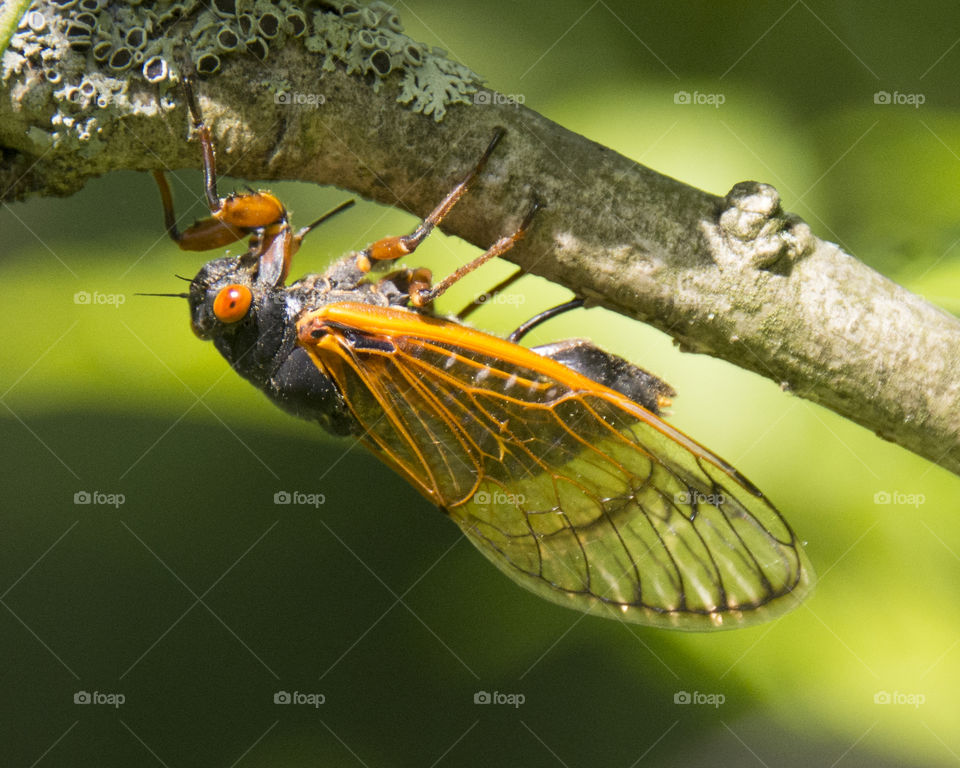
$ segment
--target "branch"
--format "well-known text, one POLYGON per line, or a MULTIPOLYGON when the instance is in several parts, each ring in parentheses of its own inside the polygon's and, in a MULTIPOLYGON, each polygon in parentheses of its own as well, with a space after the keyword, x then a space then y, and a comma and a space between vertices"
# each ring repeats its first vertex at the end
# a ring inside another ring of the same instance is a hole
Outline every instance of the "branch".
MULTIPOLYGON (((482 178, 446 221, 443 229, 483 248, 516 225, 535 194, 547 203, 526 240, 508 254, 510 260, 603 306, 648 323, 673 336, 685 350, 713 355, 772 379, 783 388, 822 405, 960 475, 960 323, 811 233, 805 222, 783 212, 774 188, 745 181, 721 199, 659 174, 567 130, 519 104, 481 87, 474 73, 400 34, 385 5, 355 12, 350 3, 330 1, 304 16, 308 28, 300 34, 288 16, 266 53, 249 37, 244 54, 219 54, 217 72, 199 85, 202 106, 212 127, 222 172, 249 179, 294 179, 334 185, 423 216, 475 160, 498 125, 508 131, 482 178), (363 33, 378 37, 371 49, 363 33)), ((199 168, 199 148, 185 139, 188 120, 174 84, 177 52, 160 47, 164 78, 152 84, 143 76, 162 74, 138 65, 107 79, 94 60, 105 51, 70 38, 70 14, 39 3, 42 51, 24 51, 30 30, 23 22, 4 58, 4 79, 0 87, 0 199, 19 199, 31 193, 69 195, 92 177, 115 169, 199 168)), ((197 66, 204 67, 203 13, 156 26, 168 37, 177 33, 197 66)), ((239 10, 213 30, 242 25, 239 10)))

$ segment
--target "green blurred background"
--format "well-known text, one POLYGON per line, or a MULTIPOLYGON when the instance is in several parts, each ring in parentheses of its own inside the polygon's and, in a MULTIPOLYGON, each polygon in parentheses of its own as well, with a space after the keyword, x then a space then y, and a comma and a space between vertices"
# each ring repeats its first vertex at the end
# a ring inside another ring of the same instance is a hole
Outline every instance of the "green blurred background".
MULTIPOLYGON (((305 766, 310 765, 955 765, 960 759, 960 502, 960 479, 765 380, 713 359, 680 353, 663 334, 600 310, 580 311, 541 327, 529 343, 584 335, 660 374, 678 389, 672 421, 737 465, 773 499, 807 545, 821 579, 812 600, 778 622, 735 632, 686 635, 579 616, 523 592, 496 571, 406 484, 361 450, 286 416, 227 368, 212 346, 192 337, 183 302, 135 297, 134 291, 182 291, 173 273, 193 275, 203 258, 178 252, 163 235, 156 191, 149 176, 117 172, 66 200, 37 200, 0 209, 5 332, 0 373, 3 493, 0 497, 0 682, 5 765, 305 766), (323 506, 277 506, 272 498, 280 490, 324 494, 323 506), (122 707, 74 705, 77 691, 123 694, 122 707), (273 704, 277 691, 324 694, 320 707, 273 704), (474 704, 477 691, 523 694, 522 706, 474 704), (121 506, 73 504, 80 491, 125 495, 121 506), (722 705, 674 703, 682 691, 723 695, 722 705), (120 306, 74 303, 79 291, 124 297, 120 306)), ((908 5, 812 2, 695 6, 626 2, 491 2, 473 5, 418 1, 397 5, 411 37, 445 47, 502 93, 520 95, 529 108, 663 173, 721 195, 741 179, 766 180, 821 235, 953 314, 960 311, 960 94, 960 6, 931 1, 920 15, 908 5), (677 91, 724 95, 721 107, 674 103, 677 91), (921 105, 874 103, 877 91, 923 96, 921 105)), ((363 203, 330 224, 300 253, 294 272, 316 271, 343 252, 412 226, 410 216, 363 203)), ((524 278, 512 302, 484 308, 474 321, 499 333, 569 294, 536 278, 524 278)), ((340 190, 276 183, 300 223, 346 197, 340 190)), ((439 275, 477 250, 438 234, 416 255, 439 275)), ((440 309, 452 312, 510 270, 494 264, 446 296, 440 309)), ((178 200, 200 191, 199 172, 181 173, 178 200)))

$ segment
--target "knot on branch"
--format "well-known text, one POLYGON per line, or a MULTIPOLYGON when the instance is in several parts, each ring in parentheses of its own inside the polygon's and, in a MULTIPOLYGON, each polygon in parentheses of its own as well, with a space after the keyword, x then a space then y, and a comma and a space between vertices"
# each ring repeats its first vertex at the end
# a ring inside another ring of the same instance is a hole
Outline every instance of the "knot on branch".
POLYGON ((751 181, 735 184, 724 199, 717 217, 717 224, 709 234, 719 240, 714 249, 714 258, 720 266, 733 266, 743 268, 768 269, 785 258, 788 264, 794 262, 814 246, 814 239, 808 225, 801 219, 782 210, 779 193, 772 185, 751 181))

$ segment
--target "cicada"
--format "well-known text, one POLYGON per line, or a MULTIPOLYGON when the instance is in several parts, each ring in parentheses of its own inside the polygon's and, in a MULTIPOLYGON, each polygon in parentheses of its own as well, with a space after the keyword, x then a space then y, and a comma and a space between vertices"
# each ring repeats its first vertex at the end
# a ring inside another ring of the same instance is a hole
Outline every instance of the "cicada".
POLYGON ((373 280, 374 268, 412 253, 483 171, 504 131, 499 129, 479 161, 410 235, 385 238, 338 260, 325 271, 285 284, 290 262, 307 232, 347 203, 303 230, 293 231, 283 204, 267 191, 218 196, 212 138, 188 86, 187 99, 202 149, 209 217, 180 233, 164 174, 157 172, 168 232, 184 249, 205 250, 249 238, 246 252, 212 260, 192 279, 187 297, 194 333, 212 342, 232 368, 282 408, 337 435, 357 438, 452 520, 492 563, 518 584, 560 605, 647 625, 690 630, 736 627, 769 619, 794 607, 813 586, 813 572, 801 542, 766 497, 730 464, 660 418, 672 391, 662 380, 582 339, 531 348, 481 331, 435 313, 431 303, 466 271, 509 250, 532 225, 537 203, 518 226, 470 264, 434 286, 426 269, 398 269, 373 280))

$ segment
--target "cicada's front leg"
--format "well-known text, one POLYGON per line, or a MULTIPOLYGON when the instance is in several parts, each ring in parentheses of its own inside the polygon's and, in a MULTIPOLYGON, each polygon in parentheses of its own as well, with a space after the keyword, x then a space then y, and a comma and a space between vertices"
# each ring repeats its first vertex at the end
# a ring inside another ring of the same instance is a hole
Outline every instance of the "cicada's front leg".
POLYGON ((220 248, 254 234, 249 248, 262 253, 270 247, 270 229, 287 226, 287 214, 284 206, 272 193, 252 191, 221 198, 218 193, 214 147, 209 128, 205 123, 189 79, 184 79, 183 88, 196 133, 201 146, 205 182, 204 189, 210 216, 198 221, 182 232, 178 228, 170 189, 163 171, 154 171, 153 175, 159 188, 164 212, 164 224, 169 235, 183 250, 202 251, 220 248))

